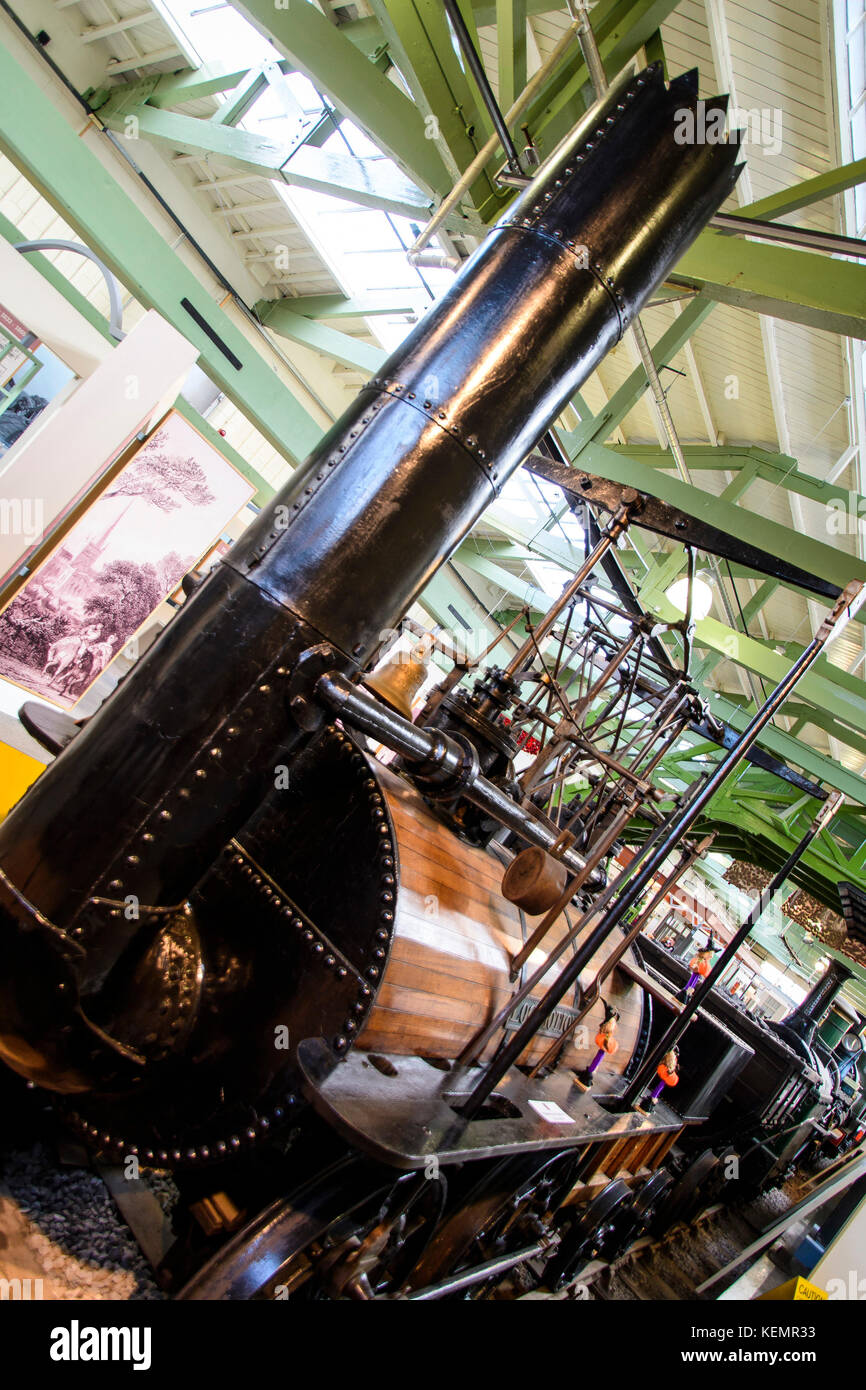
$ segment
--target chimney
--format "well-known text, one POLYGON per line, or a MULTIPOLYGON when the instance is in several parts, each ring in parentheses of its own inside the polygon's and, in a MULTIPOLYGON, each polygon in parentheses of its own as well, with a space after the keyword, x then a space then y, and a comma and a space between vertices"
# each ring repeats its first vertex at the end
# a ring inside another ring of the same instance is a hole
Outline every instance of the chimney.
POLYGON ((831 960, 826 972, 812 987, 802 1002, 784 1021, 784 1027, 794 1032, 808 1044, 811 1043, 816 1027, 826 1013, 835 996, 845 983, 853 977, 853 971, 836 959, 831 960))

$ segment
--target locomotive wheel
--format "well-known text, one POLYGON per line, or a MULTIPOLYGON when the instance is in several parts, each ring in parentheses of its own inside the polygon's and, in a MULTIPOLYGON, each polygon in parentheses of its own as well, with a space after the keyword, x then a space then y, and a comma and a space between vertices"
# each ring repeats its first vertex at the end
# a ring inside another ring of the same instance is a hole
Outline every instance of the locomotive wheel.
POLYGON ((570 1284, 590 1261, 597 1258, 612 1259, 626 1244, 635 1226, 633 1193, 624 1181, 616 1179, 608 1183, 588 1205, 563 1239, 561 1247, 551 1262, 551 1276, 546 1282, 556 1292, 570 1284))
MULTIPOLYGON (((577 1159, 575 1154, 559 1154, 540 1161, 537 1156, 523 1160, 508 1159, 496 1165, 470 1190, 457 1210, 444 1223, 411 1276, 410 1288, 416 1290, 527 1245, 552 1228, 552 1218, 560 1202, 572 1185, 577 1159)), ((491 1297, 504 1276, 472 1287, 458 1297, 477 1301, 491 1297)))
POLYGON ((674 1181, 672 1175, 664 1169, 660 1169, 650 1175, 642 1185, 634 1200, 635 1229, 640 1228, 646 1231, 651 1230, 662 1206, 666 1200, 674 1181))
POLYGON ((179 1300, 304 1299, 369 1299, 397 1292, 423 1252, 439 1224, 447 1193, 444 1177, 430 1178, 411 1172, 382 1184, 383 1172, 350 1157, 334 1165, 318 1182, 308 1185, 292 1197, 274 1202, 230 1239, 176 1296, 179 1300))
POLYGON ((673 1184, 667 1198, 658 1209, 651 1226, 653 1234, 659 1235, 676 1223, 686 1221, 711 1202, 724 1185, 724 1158, 728 1155, 719 1156, 711 1149, 706 1149, 697 1156, 673 1184))

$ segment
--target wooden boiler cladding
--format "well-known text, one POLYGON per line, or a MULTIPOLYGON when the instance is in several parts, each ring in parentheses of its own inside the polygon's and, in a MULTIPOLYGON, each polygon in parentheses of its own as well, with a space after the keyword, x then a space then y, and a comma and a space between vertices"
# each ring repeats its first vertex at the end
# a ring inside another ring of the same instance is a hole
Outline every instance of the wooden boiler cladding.
MULTIPOLYGON (((399 886, 391 948, 375 1003, 357 1043, 364 1050, 453 1058, 508 1000, 518 984, 509 980, 510 961, 525 941, 519 910, 502 896, 500 888, 505 865, 487 851, 464 843, 437 819, 411 785, 379 764, 373 765, 393 822, 399 886)), ((603 1064, 606 1070, 621 1073, 628 1066, 640 1033, 643 994, 638 985, 616 969, 601 992, 619 1012, 618 1051, 603 1064)), ((603 1019, 603 1007, 598 1001, 584 1021, 588 1045, 581 1049, 569 1044, 563 1053, 564 1065, 584 1067, 596 1052, 594 1038, 603 1019)), ((551 1044, 547 1032, 535 1036, 520 1061, 537 1061, 551 1044)), ((550 949, 569 929, 564 914, 554 925, 544 943, 550 949)), ((592 979, 608 952, 604 949, 590 962, 584 980, 592 979)), ((531 974, 542 962, 543 952, 537 949, 525 968, 531 974)), ((482 1056, 490 1057, 502 1039, 496 1034, 482 1056)), ((524 930, 527 937, 541 918, 528 918, 524 930)), ((572 991, 562 1004, 574 1008, 572 991)), ((533 997, 541 997, 544 980, 533 997)), ((577 910, 568 909, 573 922, 577 910)))

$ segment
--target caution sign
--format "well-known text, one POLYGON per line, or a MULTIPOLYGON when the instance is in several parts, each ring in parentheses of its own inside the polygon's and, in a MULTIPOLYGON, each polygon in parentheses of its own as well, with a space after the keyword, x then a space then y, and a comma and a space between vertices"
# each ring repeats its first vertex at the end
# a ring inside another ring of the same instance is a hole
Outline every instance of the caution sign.
POLYGON ((777 1288, 761 1294, 756 1301, 820 1301, 829 1299, 826 1291, 819 1288, 802 1277, 798 1276, 781 1285, 777 1288))

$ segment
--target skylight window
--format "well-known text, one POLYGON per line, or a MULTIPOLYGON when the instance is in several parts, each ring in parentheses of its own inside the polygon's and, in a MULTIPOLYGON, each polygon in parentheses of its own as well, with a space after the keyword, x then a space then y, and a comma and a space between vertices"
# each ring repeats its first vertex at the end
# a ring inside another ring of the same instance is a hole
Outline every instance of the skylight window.
MULTIPOLYGON (((419 229, 405 218, 275 180, 272 186, 307 235, 347 296, 375 298, 377 292, 404 290, 413 310, 410 315, 377 315, 366 320, 368 329, 389 352, 399 345, 413 322, 453 281, 452 271, 413 268, 404 255, 419 229)), ((200 0, 168 0, 168 8, 190 35, 205 63, 219 64, 224 70, 259 67, 280 62, 280 52, 231 6, 203 5, 200 0)), ((262 93, 238 125, 289 145, 297 138, 299 113, 313 121, 327 115, 332 109, 303 74, 290 72, 262 93)), ((340 120, 321 145, 324 153, 380 161, 385 166, 396 167, 365 134, 348 120, 340 120)))

